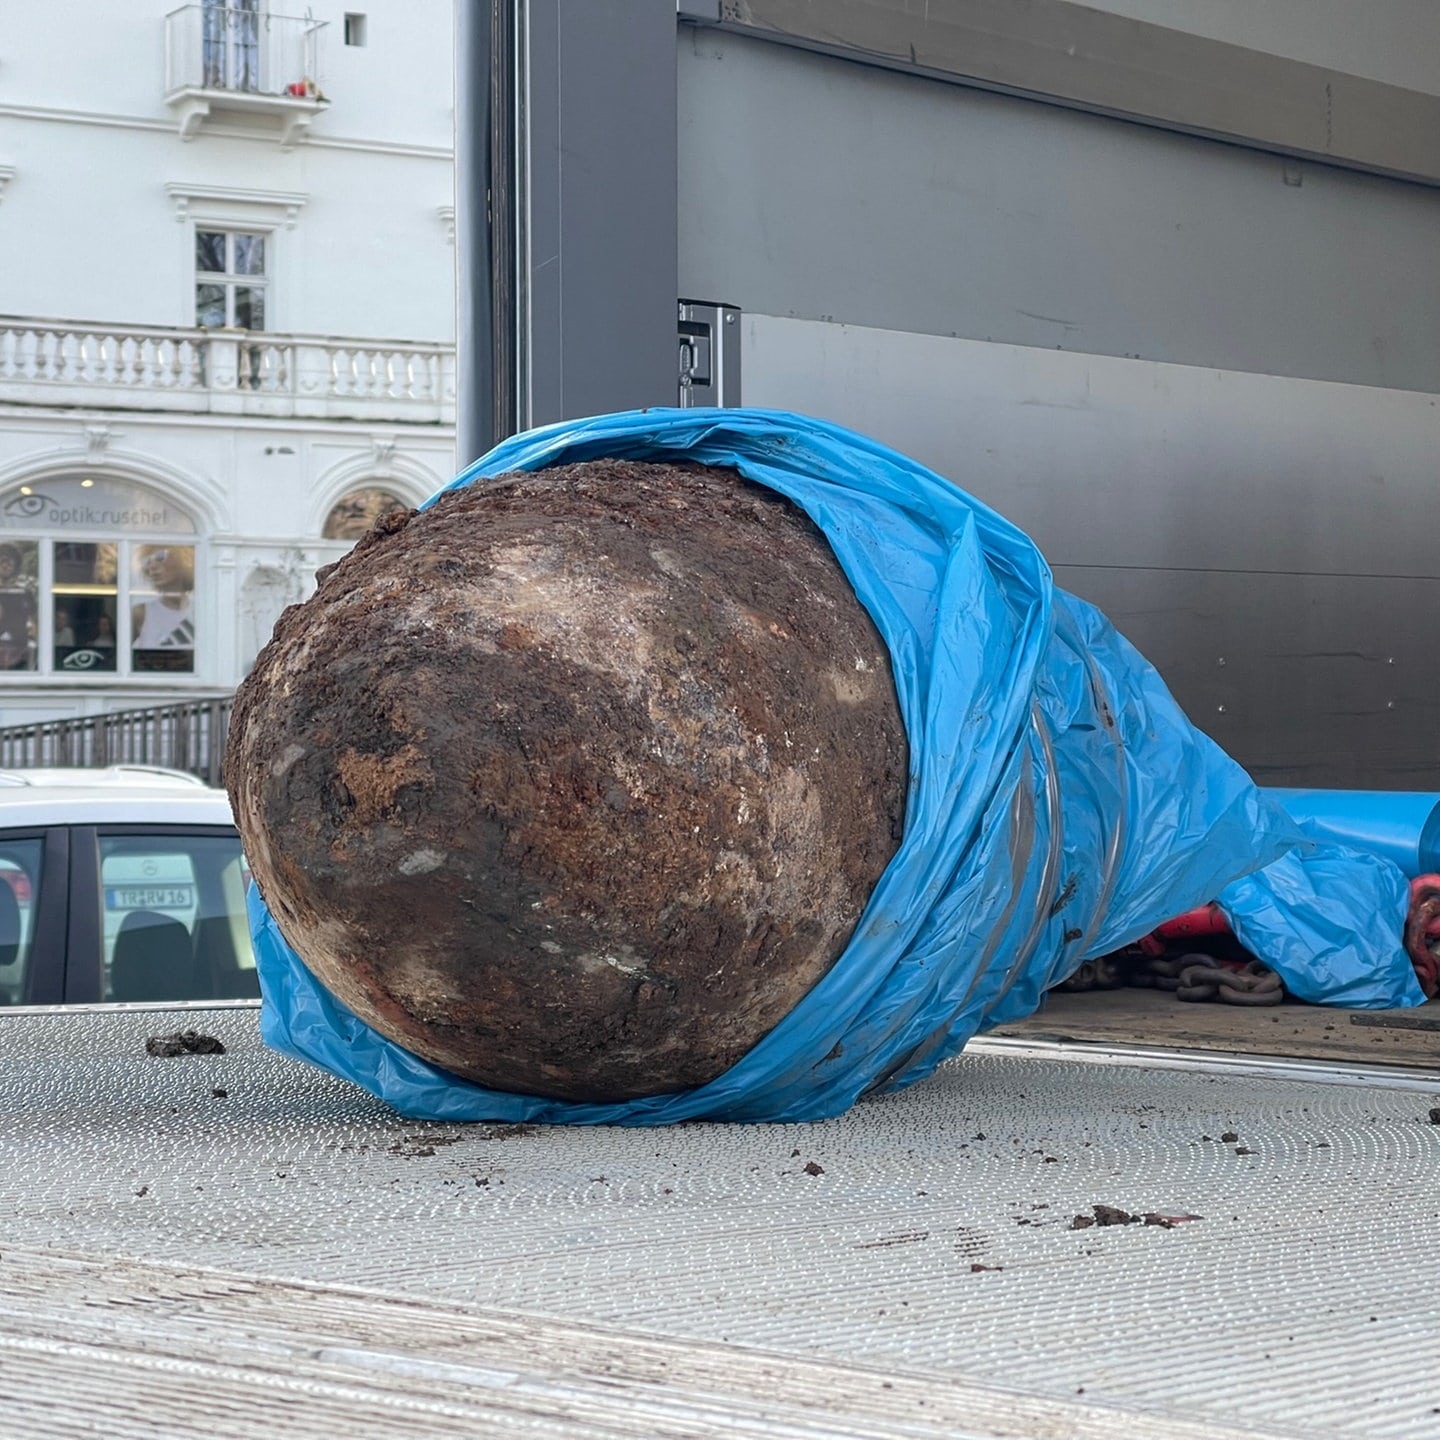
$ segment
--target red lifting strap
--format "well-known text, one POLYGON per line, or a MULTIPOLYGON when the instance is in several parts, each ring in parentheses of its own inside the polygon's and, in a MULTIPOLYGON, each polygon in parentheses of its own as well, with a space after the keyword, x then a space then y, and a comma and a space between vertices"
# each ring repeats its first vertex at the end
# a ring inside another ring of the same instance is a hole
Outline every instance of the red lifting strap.
POLYGON ((1421 989, 1429 1000, 1440 996, 1440 875, 1430 874, 1413 878, 1410 888, 1410 908, 1404 934, 1405 946, 1413 964, 1421 989))

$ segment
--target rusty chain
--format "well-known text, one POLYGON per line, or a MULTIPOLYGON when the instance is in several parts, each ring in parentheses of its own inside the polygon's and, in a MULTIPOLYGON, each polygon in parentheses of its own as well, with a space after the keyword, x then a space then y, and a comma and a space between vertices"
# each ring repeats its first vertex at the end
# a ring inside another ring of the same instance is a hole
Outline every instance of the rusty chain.
POLYGON ((1184 1001, 1209 1001, 1246 1006, 1265 1006, 1281 1004, 1286 994, 1279 976, 1257 960, 1241 965, 1227 964, 1203 953, 1153 957, 1124 952, 1087 962, 1059 988, 1075 991, 1118 988, 1124 985, 1168 990, 1184 1001))
POLYGON ((1252 961, 1237 970, 1217 964, 1208 956, 1181 957, 1194 963, 1184 965, 1180 971, 1175 992, 1178 999, 1189 1001, 1216 1000, 1229 1004, 1252 1006, 1280 1005, 1285 997, 1280 976, 1258 961, 1252 961))
MULTIPOLYGON (((1256 959, 1243 964, 1199 953, 1175 954, 1164 952, 1165 941, 1208 932, 1203 914, 1198 910, 1162 927, 1126 950, 1085 962, 1069 979, 1056 988, 1078 991, 1119 988, 1124 985, 1164 989, 1185 1001, 1210 1001, 1247 1006, 1280 1005, 1286 996, 1280 976, 1256 959)), ((1413 878, 1403 941, 1423 993, 1430 999, 1440 998, 1440 875, 1428 874, 1413 878)))

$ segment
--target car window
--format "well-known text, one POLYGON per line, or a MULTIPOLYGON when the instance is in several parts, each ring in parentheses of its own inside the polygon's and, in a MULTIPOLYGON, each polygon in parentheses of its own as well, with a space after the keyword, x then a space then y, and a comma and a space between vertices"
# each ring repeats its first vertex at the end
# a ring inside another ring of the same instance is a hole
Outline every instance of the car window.
POLYGON ((103 920, 104 998, 118 1002, 156 1002, 256 997, 259 992, 244 906, 245 868, 237 835, 127 835, 100 836, 100 883, 103 920))
POLYGON ((36 839, 11 839, 0 842, 0 1004, 11 1005, 25 1003, 33 943, 43 841, 36 839))

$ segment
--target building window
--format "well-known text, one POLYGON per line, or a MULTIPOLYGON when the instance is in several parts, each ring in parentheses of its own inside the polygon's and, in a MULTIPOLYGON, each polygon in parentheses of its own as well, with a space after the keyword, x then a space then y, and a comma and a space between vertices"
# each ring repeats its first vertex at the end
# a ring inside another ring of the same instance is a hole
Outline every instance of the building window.
POLYGON ((195 527, 192 519, 170 501, 132 482, 91 476, 57 478, 21 487, 0 499, 0 528, 12 533, 0 538, 0 668, 59 675, 92 673, 132 677, 155 672, 196 673, 195 581, 195 527), (30 538, 12 534, 16 529, 34 532, 30 538))
POLYGON ((264 233, 209 229, 196 229, 196 322, 200 327, 260 330, 266 329, 267 237, 264 233))
POLYGON ((203 0, 202 60, 204 85, 208 88, 255 92, 260 89, 259 36, 260 0, 203 0))
POLYGON ((362 487, 347 493, 331 509, 326 519, 322 533, 324 539, 355 542, 359 540, 380 520, 393 513, 411 508, 406 502, 389 491, 379 487, 362 487))
POLYGON ((344 45, 355 47, 364 47, 367 43, 367 16, 363 13, 346 12, 344 16, 344 45))

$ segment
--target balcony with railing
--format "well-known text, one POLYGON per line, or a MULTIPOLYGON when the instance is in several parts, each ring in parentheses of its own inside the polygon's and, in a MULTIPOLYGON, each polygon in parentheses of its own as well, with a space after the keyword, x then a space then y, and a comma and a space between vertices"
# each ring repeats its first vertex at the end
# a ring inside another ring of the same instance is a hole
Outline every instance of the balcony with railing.
POLYGON ((198 3, 182 6, 165 16, 165 100, 177 117, 182 138, 189 140, 211 119, 249 126, 258 125, 276 134, 285 149, 293 145, 328 102, 318 86, 321 36, 327 22, 270 13, 261 7, 261 0, 234 0, 229 4, 198 3))
POLYGON ((455 350, 450 344, 343 338, 265 332, 108 325, 0 316, 0 404, 111 408, 285 418, 350 419, 451 425, 455 414, 455 350))

